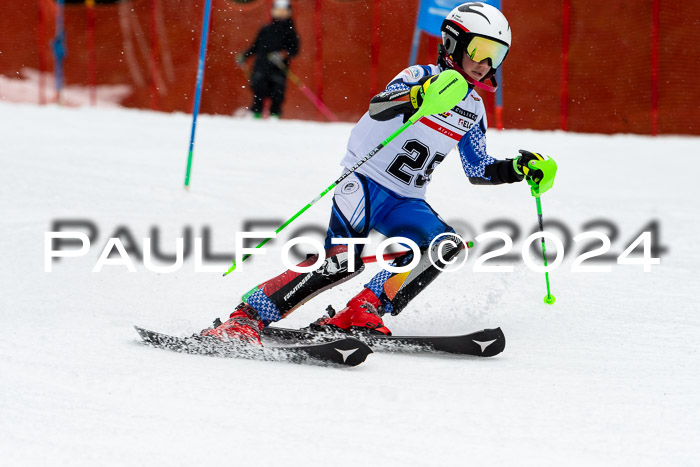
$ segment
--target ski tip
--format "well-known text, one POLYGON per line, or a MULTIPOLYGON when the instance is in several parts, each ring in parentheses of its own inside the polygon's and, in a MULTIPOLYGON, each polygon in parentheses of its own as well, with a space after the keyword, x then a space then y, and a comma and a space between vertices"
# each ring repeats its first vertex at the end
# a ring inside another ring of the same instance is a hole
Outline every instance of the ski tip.
POLYGON ((148 332, 147 330, 138 326, 134 325, 134 328, 139 335, 142 339, 147 340, 148 332))

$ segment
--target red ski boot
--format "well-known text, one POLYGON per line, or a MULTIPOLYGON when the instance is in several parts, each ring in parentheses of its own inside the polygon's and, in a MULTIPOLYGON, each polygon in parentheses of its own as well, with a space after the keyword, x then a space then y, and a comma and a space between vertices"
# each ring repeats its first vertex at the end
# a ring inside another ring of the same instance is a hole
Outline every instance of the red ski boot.
POLYGON ((256 310, 247 304, 241 303, 231 315, 229 320, 223 323, 219 320, 215 321, 215 327, 202 331, 201 335, 213 337, 223 340, 239 340, 247 343, 256 344, 262 346, 260 338, 260 331, 264 328, 264 324, 259 318, 256 310))
POLYGON ((332 316, 323 318, 315 323, 316 326, 325 327, 334 327, 346 331, 354 331, 367 332, 376 334, 391 335, 391 331, 385 326, 381 317, 378 311, 381 307, 381 303, 378 297, 368 288, 364 288, 361 292, 350 300, 344 309, 336 313, 332 316))

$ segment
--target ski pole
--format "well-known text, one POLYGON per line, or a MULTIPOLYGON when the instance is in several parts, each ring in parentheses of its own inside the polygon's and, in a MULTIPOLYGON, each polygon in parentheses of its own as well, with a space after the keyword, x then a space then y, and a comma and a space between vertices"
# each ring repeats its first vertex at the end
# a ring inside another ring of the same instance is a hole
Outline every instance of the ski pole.
MULTIPOLYGON (((544 178, 538 183, 532 180, 528 179, 532 195, 536 201, 537 210, 540 233, 544 234, 543 219, 540 195, 552 187, 554 178, 557 170, 557 166, 553 159, 549 158, 547 160, 535 161, 530 161, 531 168, 539 169, 543 168, 544 178)), ((549 276, 548 271, 545 271, 545 277, 547 290, 547 294, 544 298, 544 303, 550 305, 555 304, 555 297, 551 294, 549 276)), ((545 235, 541 235, 541 245, 544 265, 545 269, 548 265, 546 257, 545 235)))
MULTIPOLYGON (((555 297, 551 294, 550 287, 550 283, 549 278, 548 271, 545 271, 545 278, 546 282, 547 294, 544 298, 544 303, 551 305, 555 304, 555 297)), ((535 199, 536 201, 540 233, 544 233, 542 211, 540 197, 536 195, 535 199)), ((546 252, 545 239, 543 235, 541 238, 541 246, 544 265, 545 269, 548 265, 546 257, 546 252)))
MULTIPOLYGON (((409 120, 343 174, 310 202, 290 218, 275 231, 277 235, 287 226, 362 165, 409 127, 424 116, 445 112, 451 109, 465 97, 468 91, 468 85, 464 78, 457 72, 453 70, 448 70, 439 74, 434 82, 426 89, 423 104, 409 120)), ((273 238, 268 237, 259 243, 255 248, 260 248, 273 238)), ((226 276, 236 268, 235 258, 232 265, 223 276, 226 276)), ((247 254, 242 257, 241 262, 249 258, 252 254, 247 254)))
POLYGON ((285 74, 300 90, 316 107, 329 121, 338 122, 339 120, 335 114, 325 105, 321 99, 302 83, 300 79, 287 67, 279 56, 275 53, 271 53, 267 55, 269 60, 285 73, 285 74))

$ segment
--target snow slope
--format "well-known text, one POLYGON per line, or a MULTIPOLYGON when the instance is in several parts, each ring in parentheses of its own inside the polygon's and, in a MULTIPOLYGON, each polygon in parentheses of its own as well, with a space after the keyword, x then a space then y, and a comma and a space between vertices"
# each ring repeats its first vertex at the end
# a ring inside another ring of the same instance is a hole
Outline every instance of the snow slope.
MULTIPOLYGON (((489 153, 510 158, 522 147, 554 155, 560 168, 554 189, 542 198, 545 219, 556 219, 578 235, 591 220, 608 220, 620 231, 610 250, 618 255, 650 220, 657 220, 665 253, 648 274, 639 266, 614 264, 610 273, 571 273, 580 245, 550 277, 557 304, 544 306, 545 278, 516 261, 513 273, 473 273, 476 248, 463 270, 443 275, 399 316, 385 319, 395 334, 458 333, 501 325, 508 339, 504 353, 494 359, 375 353, 360 368, 342 369, 183 355, 141 346, 133 329, 134 324, 184 336, 208 326, 213 318, 226 316, 247 289, 281 271, 278 243, 225 279, 217 273, 196 273, 191 255, 176 273, 153 273, 136 259, 134 273, 121 266, 105 266, 99 274, 91 272, 110 236, 121 227, 127 229, 139 248, 154 226, 160 236, 160 249, 171 254, 187 226, 197 238, 209 226, 215 253, 232 252, 235 233, 250 219, 285 220, 330 184, 340 173, 339 163, 351 125, 287 121, 273 122, 202 116, 199 121, 190 193, 182 189, 191 117, 120 109, 40 107, 0 103, 2 183, 0 187, 0 457, 3 465, 242 465, 268 466, 356 465, 699 465, 697 440, 700 433, 698 273, 697 157, 700 139, 687 137, 606 136, 524 131, 489 132, 489 153), (88 219, 100 229, 87 256, 53 261, 53 272, 44 272, 44 236, 56 219, 88 219)), ((455 153, 436 172, 427 198, 443 217, 474 236, 487 230, 489 221, 509 219, 521 229, 514 252, 536 224, 535 204, 525 184, 496 187, 471 186, 465 179, 455 153)), ((283 323, 299 327, 318 317, 328 303, 341 307, 378 268, 374 264, 362 275, 311 301, 283 323)), ((289 227, 326 224, 331 199, 327 196, 289 227)))

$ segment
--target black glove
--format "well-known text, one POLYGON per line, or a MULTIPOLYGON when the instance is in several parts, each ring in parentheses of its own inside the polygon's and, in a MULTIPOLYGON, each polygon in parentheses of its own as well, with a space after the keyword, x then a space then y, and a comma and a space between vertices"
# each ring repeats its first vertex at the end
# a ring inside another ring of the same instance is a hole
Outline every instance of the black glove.
POLYGON ((518 174, 524 176, 528 181, 532 181, 538 184, 542 181, 544 174, 540 169, 532 168, 529 162, 546 160, 542 155, 524 150, 519 150, 520 155, 513 160, 513 167, 518 174))

